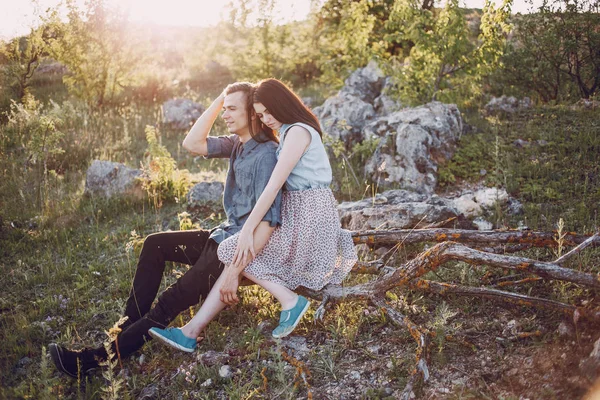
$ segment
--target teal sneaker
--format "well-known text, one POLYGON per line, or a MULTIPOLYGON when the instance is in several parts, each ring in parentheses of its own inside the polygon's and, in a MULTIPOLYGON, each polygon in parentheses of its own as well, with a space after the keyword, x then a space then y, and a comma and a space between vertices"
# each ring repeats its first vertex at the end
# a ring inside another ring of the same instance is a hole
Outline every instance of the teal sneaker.
POLYGON ((286 310, 282 310, 280 318, 279 326, 273 330, 272 335, 275 339, 286 337, 293 331, 300 321, 302 317, 306 312, 310 306, 310 302, 303 296, 299 295, 296 305, 292 309, 286 310))
POLYGON ((197 342, 195 338, 189 338, 183 334, 180 328, 172 328, 162 329, 154 327, 147 332, 152 336, 157 339, 174 348, 180 350, 187 352, 194 352, 196 348, 197 342))

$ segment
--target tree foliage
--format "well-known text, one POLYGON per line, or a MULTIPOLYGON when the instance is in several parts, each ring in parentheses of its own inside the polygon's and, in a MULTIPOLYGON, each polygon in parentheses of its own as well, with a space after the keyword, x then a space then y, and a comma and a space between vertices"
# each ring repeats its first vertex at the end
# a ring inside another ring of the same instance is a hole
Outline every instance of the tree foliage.
POLYGON ((101 107, 115 98, 132 79, 140 56, 135 50, 135 45, 128 35, 129 31, 126 17, 123 13, 108 7, 106 0, 89 0, 84 9, 80 9, 74 1, 68 0, 66 4, 68 9, 68 21, 64 23, 60 21, 56 9, 48 19, 47 23, 56 27, 60 33, 56 40, 50 41, 49 52, 52 57, 68 67, 68 72, 63 79, 70 92, 82 99, 90 106, 101 107))
POLYGON ((0 54, 4 59, 6 66, 4 69, 4 76, 7 86, 11 87, 19 101, 23 102, 27 101, 26 98, 30 93, 29 91, 33 75, 47 51, 47 40, 52 34, 50 27, 42 27, 35 29, 31 29, 30 34, 26 36, 12 39, 12 40, 0 47, 0 54))
POLYGON ((536 93, 542 101, 563 101, 572 97, 589 98, 596 94, 600 86, 600 25, 600 0, 546 0, 535 13, 518 16, 515 21, 514 37, 503 60, 504 68, 498 75, 498 81, 502 84, 514 86, 522 92, 536 93))

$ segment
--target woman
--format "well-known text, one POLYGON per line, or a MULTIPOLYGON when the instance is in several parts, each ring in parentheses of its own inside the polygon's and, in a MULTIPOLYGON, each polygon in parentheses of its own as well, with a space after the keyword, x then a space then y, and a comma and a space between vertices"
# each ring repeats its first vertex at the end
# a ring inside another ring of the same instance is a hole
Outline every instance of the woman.
MULTIPOLYGON (((332 171, 322 140, 322 135, 317 118, 286 85, 274 78, 260 81, 254 92, 254 110, 262 122, 264 131, 279 131, 280 141, 277 152, 278 162, 268 183, 243 227, 241 232, 221 242, 218 251, 219 259, 226 265, 224 283, 218 287, 223 303, 230 304, 237 302, 237 296, 230 282, 241 274, 260 285, 274 295, 281 304, 282 309, 279 326, 273 331, 273 337, 280 338, 289 335, 300 321, 309 306, 308 299, 293 292, 299 285, 319 291, 328 283, 340 284, 357 260, 357 256, 350 233, 342 229, 336 207, 336 202, 329 186, 332 179, 332 171), (282 203, 282 222, 260 253, 256 255, 253 239, 254 232, 280 190, 285 185, 282 203)), ((206 325, 206 319, 197 316, 204 313, 202 307, 197 315, 177 333, 173 335, 174 328, 163 330, 152 328, 151 333, 174 347, 181 349, 172 337, 185 336, 195 348, 195 338, 206 325)))

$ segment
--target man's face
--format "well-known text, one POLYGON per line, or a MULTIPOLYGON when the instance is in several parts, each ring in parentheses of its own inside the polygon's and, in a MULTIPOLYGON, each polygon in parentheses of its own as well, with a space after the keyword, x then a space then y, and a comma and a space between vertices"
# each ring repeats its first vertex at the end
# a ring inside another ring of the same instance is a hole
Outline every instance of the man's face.
POLYGON ((248 113, 246 109, 246 95, 242 92, 235 92, 225 96, 224 100, 222 117, 226 124, 229 132, 234 134, 243 135, 249 132, 248 121, 248 113))

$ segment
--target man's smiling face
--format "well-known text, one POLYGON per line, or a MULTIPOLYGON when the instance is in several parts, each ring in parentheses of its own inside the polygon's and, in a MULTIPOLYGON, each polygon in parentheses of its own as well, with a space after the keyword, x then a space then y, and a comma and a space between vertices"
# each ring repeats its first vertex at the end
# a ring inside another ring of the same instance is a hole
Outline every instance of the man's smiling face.
POLYGON ((246 94, 240 91, 225 95, 224 101, 222 117, 226 123, 228 131, 241 136, 249 133, 248 118, 248 112, 246 108, 247 101, 246 94))

